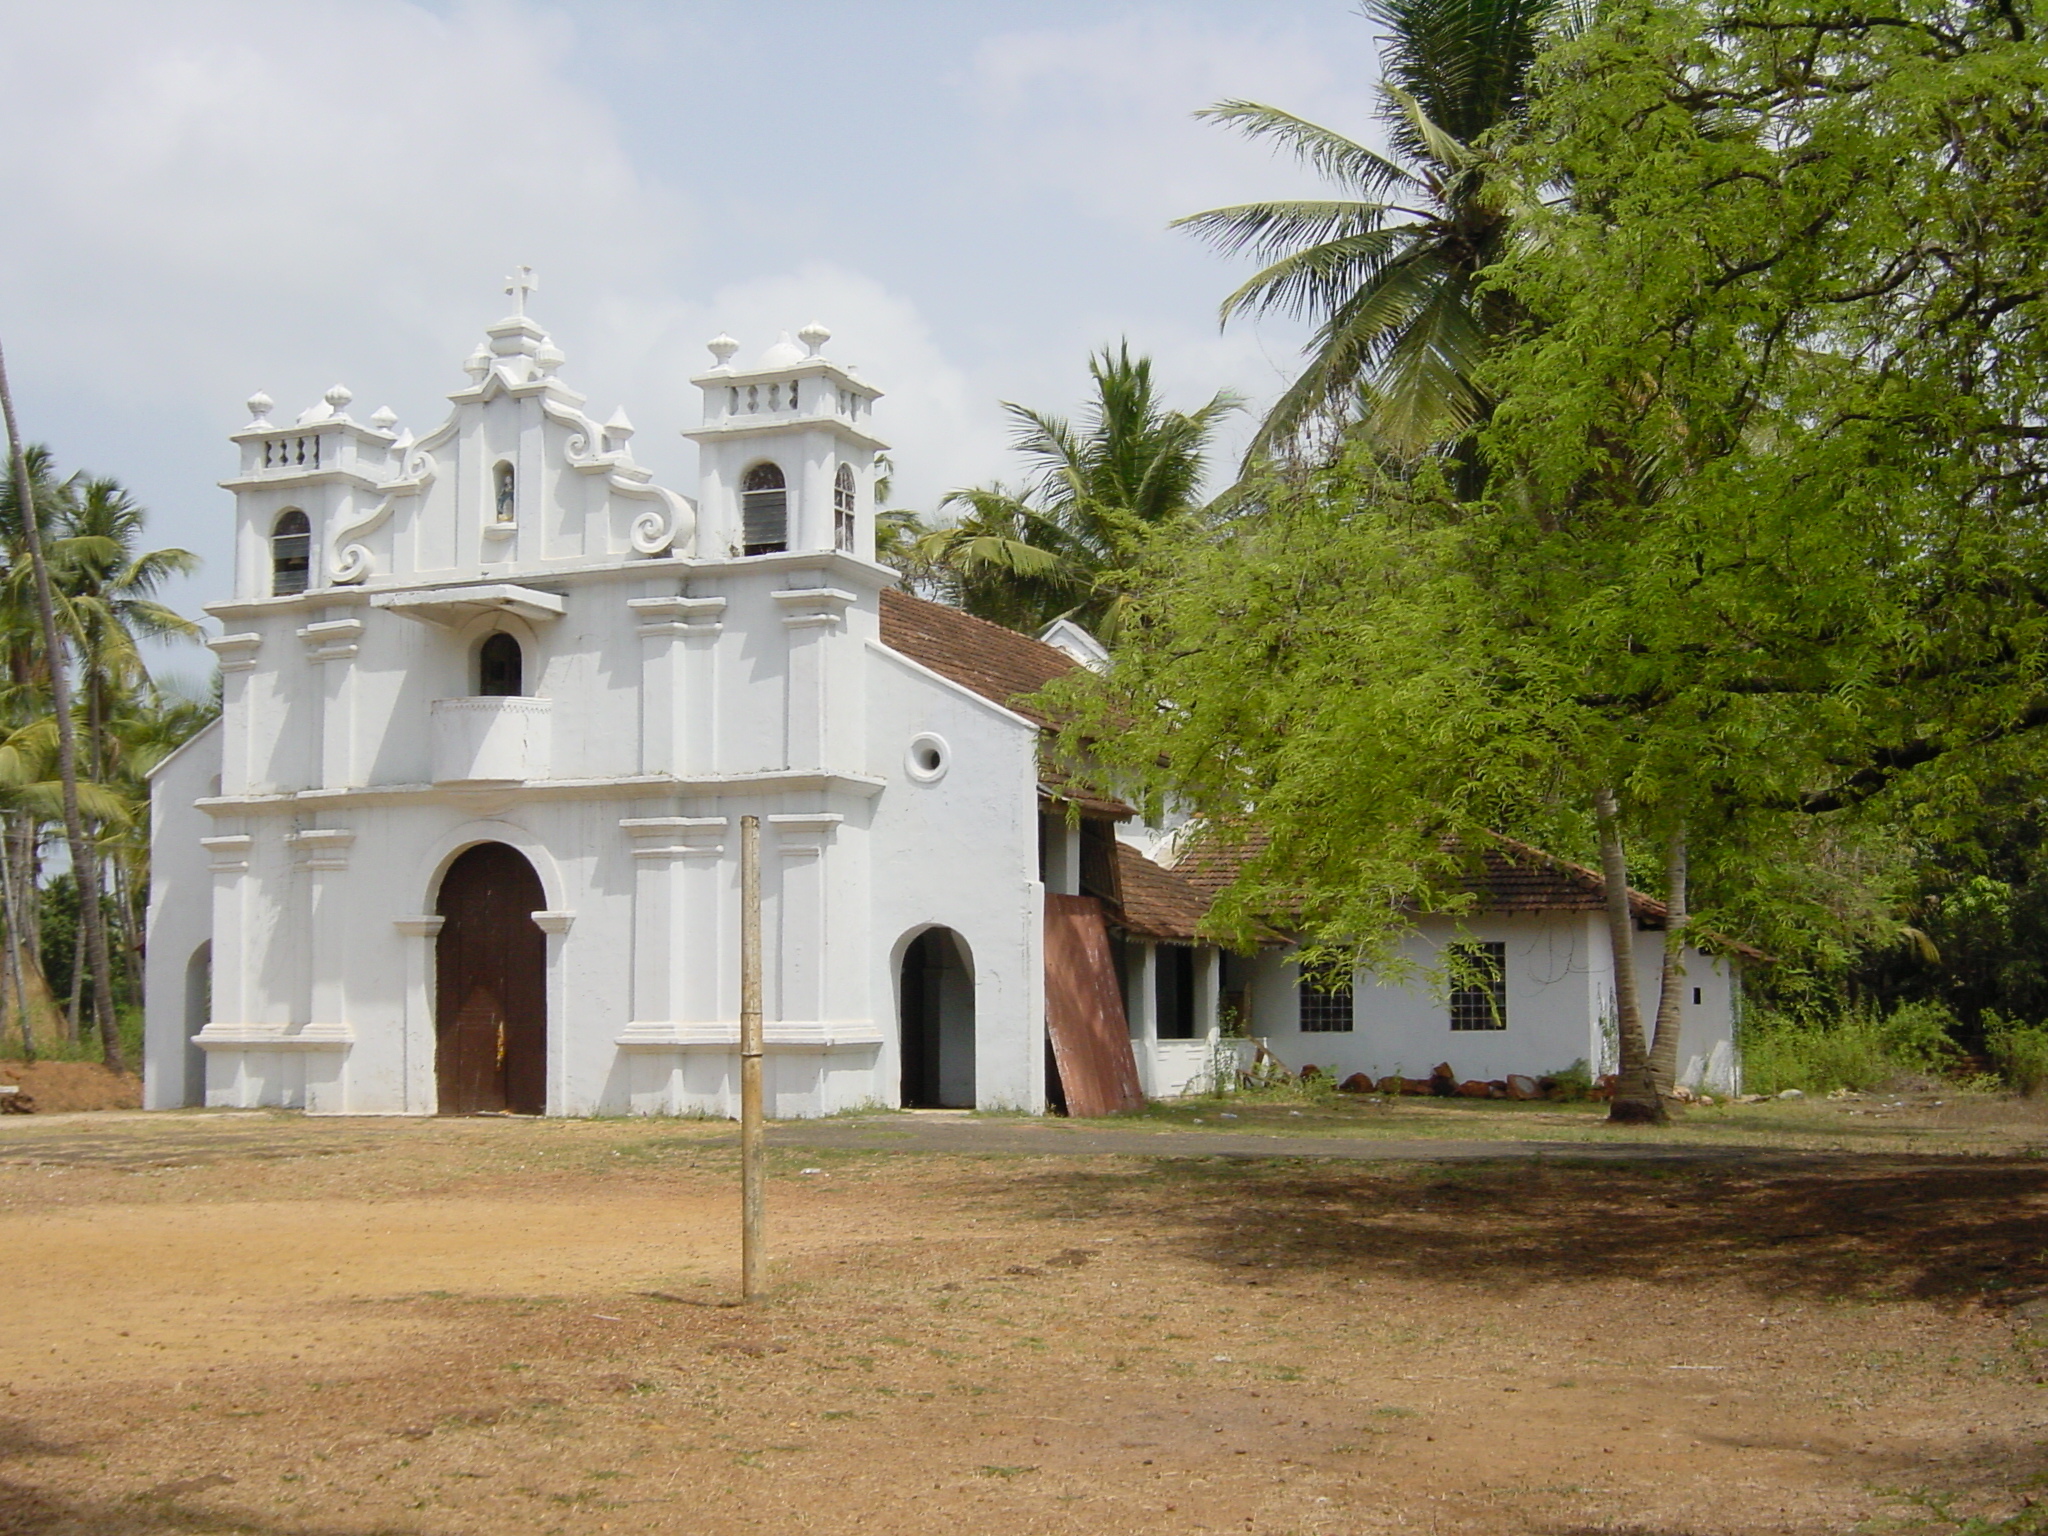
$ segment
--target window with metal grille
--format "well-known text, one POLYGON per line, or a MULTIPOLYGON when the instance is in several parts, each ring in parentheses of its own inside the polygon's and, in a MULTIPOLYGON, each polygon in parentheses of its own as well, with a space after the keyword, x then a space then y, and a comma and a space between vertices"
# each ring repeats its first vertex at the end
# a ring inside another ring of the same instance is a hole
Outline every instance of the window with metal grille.
POLYGON ((1504 1030, 1507 1026, 1507 996, 1505 982, 1505 943, 1478 942, 1451 946, 1450 1030, 1455 1031, 1504 1030))
POLYGON ((288 508, 276 521, 271 538, 272 595, 290 595, 307 591, 310 577, 310 522, 305 512, 288 508))
POLYGON ((835 547, 841 551, 850 552, 855 548, 855 516, 856 494, 854 477, 849 466, 842 464, 837 469, 834 486, 835 547))
POLYGON ((1353 1031, 1353 988, 1348 974, 1305 968, 1300 975, 1297 989, 1300 1030, 1305 1033, 1348 1033, 1353 1031))
POLYGON ((786 484, 782 471, 773 463, 760 463, 747 470, 741 484, 743 554, 749 556, 785 551, 788 546, 788 506, 786 484))

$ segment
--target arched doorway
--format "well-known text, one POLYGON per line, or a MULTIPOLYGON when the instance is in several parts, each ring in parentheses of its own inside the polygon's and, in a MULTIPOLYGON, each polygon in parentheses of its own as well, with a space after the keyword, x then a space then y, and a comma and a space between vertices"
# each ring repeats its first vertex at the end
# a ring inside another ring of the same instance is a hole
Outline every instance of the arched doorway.
POLYGON ((188 960, 185 979, 185 1080, 182 1101, 186 1106, 204 1106, 206 1096, 206 1051, 193 1041, 211 1019, 211 939, 198 946, 188 960))
POLYGON ((964 941, 950 929, 930 928, 917 935, 903 954, 900 992, 901 1103, 905 1107, 973 1107, 975 1100, 975 1011, 971 961, 964 941))
POLYGON ((484 843, 468 849, 454 861, 441 881, 436 910, 446 920, 437 938, 436 1070, 440 1113, 467 1114, 490 1110, 541 1115, 546 1107, 546 938, 531 916, 547 906, 542 884, 527 859, 506 844, 484 843))

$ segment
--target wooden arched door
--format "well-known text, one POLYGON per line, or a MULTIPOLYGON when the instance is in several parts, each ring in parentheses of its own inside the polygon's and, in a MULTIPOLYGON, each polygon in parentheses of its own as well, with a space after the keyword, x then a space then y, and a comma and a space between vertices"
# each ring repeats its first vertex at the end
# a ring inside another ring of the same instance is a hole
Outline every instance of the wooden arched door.
POLYGON ((485 842, 459 855, 442 880, 436 908, 445 921, 437 940, 437 1074, 439 1110, 446 1115, 490 1111, 542 1114, 546 1104, 546 937, 531 916, 546 907, 544 891, 534 869, 520 853, 505 844, 485 842))

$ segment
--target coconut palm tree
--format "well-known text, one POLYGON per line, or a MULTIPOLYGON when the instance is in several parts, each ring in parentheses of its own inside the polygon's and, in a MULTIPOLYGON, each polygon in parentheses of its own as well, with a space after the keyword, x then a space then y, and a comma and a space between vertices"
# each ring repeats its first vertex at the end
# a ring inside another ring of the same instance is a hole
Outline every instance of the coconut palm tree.
POLYGON ((1199 114, 1283 147, 1333 185, 1338 195, 1327 199, 1259 202, 1209 210, 1178 220, 1227 254, 1250 252, 1265 264, 1222 302, 1221 319, 1279 313, 1315 322, 1306 368, 1271 408, 1248 450, 1248 462, 1299 443, 1311 425, 1363 422, 1378 444, 1397 454, 1415 454, 1457 437, 1481 418, 1487 407, 1472 373, 1488 341, 1514 323, 1506 299, 1480 290, 1476 276, 1501 255, 1511 227, 1511 210, 1482 141, 1489 132, 1523 113, 1530 67, 1573 0, 1366 0, 1362 14, 1386 28, 1381 91, 1387 154, 1279 108, 1243 100, 1227 100, 1199 114))
POLYGON ((198 557, 180 548, 138 552, 146 510, 112 478, 97 478, 79 482, 65 508, 58 537, 51 546, 51 563, 78 655, 89 730, 87 761, 91 777, 104 777, 105 729, 116 693, 150 684, 140 645, 146 639, 197 639, 200 626, 155 599, 154 595, 171 577, 196 571, 198 557))
POLYGON ((1127 342, 1091 357, 1089 367, 1095 395, 1078 422, 1006 402, 1015 426, 1013 444, 1028 462, 1027 478, 1021 488, 995 484, 952 491, 941 505, 962 509, 957 521, 923 534, 912 550, 946 599, 981 617, 1029 632, 1065 615, 1112 641, 1123 616, 1139 554, 1151 532, 1199 508, 1207 449, 1221 418, 1240 407, 1236 397, 1222 391, 1191 413, 1170 410, 1160 398, 1150 358, 1132 356, 1127 342))

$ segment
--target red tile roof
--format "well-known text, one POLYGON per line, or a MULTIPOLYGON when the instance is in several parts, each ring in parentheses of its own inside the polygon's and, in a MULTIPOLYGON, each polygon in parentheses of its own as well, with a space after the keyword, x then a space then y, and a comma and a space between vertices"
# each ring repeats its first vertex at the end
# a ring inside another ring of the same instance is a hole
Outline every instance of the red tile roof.
MULTIPOLYGON (((1502 835, 1482 851, 1477 868, 1468 864, 1457 879, 1458 889, 1477 897, 1479 910, 1500 912, 1599 911, 1605 902, 1605 882, 1599 872, 1502 835)), ((1244 865, 1270 845, 1267 833, 1252 828, 1239 841, 1196 835, 1184 845, 1171 868, 1209 901, 1236 878, 1244 865)), ((1629 898, 1633 916, 1651 926, 1661 924, 1668 910, 1662 901, 1631 888, 1629 898)))
POLYGON ((1178 874, 1152 861, 1130 845, 1118 842, 1117 851, 1121 892, 1121 911, 1111 919, 1136 937, 1189 944, 1197 940, 1198 928, 1211 903, 1211 895, 1200 890, 1178 874))
POLYGON ((1040 711, 1017 701, 1074 670, 1077 664, 1059 650, 1024 635, 954 609, 890 588, 881 592, 881 638, 885 645, 976 693, 1018 713, 1044 729, 1053 723, 1040 711))
MULTIPOLYGON (((880 631, 884 645, 1049 731, 1053 722, 1038 708, 1020 700, 1075 669, 1078 664, 1062 652, 1035 639, 954 609, 890 588, 881 592, 880 631)), ((1136 813, 1121 801, 1091 791, 1041 754, 1041 791, 1052 800, 1076 805, 1083 813, 1125 819, 1136 813)))

